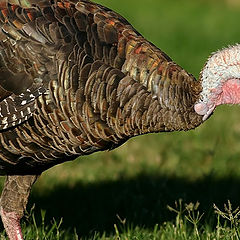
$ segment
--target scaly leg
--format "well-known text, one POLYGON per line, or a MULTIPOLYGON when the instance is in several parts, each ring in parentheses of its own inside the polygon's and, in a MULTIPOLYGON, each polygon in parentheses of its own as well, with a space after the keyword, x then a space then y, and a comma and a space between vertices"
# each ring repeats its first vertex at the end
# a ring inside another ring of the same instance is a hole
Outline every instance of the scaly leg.
POLYGON ((0 204, 0 212, 2 219, 4 227, 10 240, 23 240, 20 224, 20 220, 22 217, 26 208, 27 203, 31 188, 38 176, 34 175, 14 175, 10 176, 7 176, 5 182, 1 197, 0 204))

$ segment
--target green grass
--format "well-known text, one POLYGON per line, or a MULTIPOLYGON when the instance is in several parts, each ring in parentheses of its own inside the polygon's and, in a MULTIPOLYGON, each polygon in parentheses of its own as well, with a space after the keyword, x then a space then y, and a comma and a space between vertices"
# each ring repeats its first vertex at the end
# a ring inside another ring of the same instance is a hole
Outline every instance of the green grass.
MULTIPOLYGON (((59 239, 63 240, 92 239, 194 239, 239 239, 238 226, 238 215, 229 219, 225 218, 232 214, 223 207, 229 198, 235 210, 240 204, 240 140, 239 107, 224 106, 217 109, 215 114, 205 123, 194 131, 185 132, 153 134, 133 138, 115 151, 98 153, 56 166, 42 174, 40 178, 33 188, 29 203, 29 208, 35 204, 35 208, 23 221, 23 228, 26 239, 59 239), (220 212, 214 213, 214 203, 223 211, 227 211, 227 215, 220 212), (196 209, 191 203, 199 202, 200 206, 196 209)), ((159 0, 110 0, 99 0, 99 2, 117 11, 127 18, 140 33, 171 56, 175 61, 197 77, 204 63, 211 52, 223 47, 240 41, 239 21, 240 7, 229 4, 222 0, 173 0, 169 1, 159 0)), ((0 239, 5 239, 4 234, 0 239)))

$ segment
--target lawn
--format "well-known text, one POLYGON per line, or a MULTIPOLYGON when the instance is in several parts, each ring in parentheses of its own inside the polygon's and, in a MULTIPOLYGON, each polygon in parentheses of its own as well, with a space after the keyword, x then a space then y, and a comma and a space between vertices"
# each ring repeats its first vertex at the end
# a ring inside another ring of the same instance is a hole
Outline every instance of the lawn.
MULTIPOLYGON (((23 227, 26 239, 59 239, 63 240, 92 239, 193 239, 239 239, 238 220, 238 212, 231 214, 240 204, 240 135, 239 106, 224 106, 218 108, 210 119, 196 130, 185 132, 151 134, 133 138, 117 149, 110 152, 98 153, 56 166, 43 173, 33 188, 29 203, 27 216, 23 221, 23 227), (221 211, 214 209, 214 203, 221 211), (228 211, 225 216, 222 211, 228 211)), ((164 51, 176 62, 197 77, 209 54, 225 46, 240 42, 240 32, 239 28, 240 8, 238 1, 225 0, 120 0, 98 0, 97 2, 115 10, 121 14, 146 38, 164 51)), ((5 239, 3 232, 1 239, 5 239)))

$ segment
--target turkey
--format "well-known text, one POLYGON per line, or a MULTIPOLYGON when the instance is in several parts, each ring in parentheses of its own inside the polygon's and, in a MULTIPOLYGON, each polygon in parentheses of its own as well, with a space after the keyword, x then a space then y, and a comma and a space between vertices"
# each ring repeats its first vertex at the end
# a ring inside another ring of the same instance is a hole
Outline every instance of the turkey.
MULTIPOLYGON (((24 213, 32 185, 43 171, 57 164, 98 151, 114 149, 132 137, 146 133, 187 130, 194 129, 207 119, 217 104, 213 104, 219 91, 212 93, 211 89, 221 83, 221 76, 214 78, 214 72, 208 73, 202 72, 202 84, 174 62, 163 52, 140 35, 122 16, 107 8, 87 0, 0 0, 0 165, 0 175, 7 175, 0 203, 0 210, 3 223, 10 240, 23 240, 20 225, 20 220, 24 213)), ((232 84, 239 83, 237 79, 226 74, 226 79, 232 79, 232 84)), ((209 70, 208 64, 205 69, 209 70)))

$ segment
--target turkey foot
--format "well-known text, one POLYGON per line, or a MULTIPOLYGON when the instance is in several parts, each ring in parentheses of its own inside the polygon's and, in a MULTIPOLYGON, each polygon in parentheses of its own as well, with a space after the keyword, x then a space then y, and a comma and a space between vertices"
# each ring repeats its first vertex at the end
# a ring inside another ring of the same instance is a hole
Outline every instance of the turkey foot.
POLYGON ((5 182, 1 197, 0 206, 0 212, 3 224, 8 236, 10 240, 23 240, 22 232, 20 225, 20 221, 25 211, 32 185, 33 185, 37 178, 37 175, 15 175, 11 176, 7 176, 5 182))

